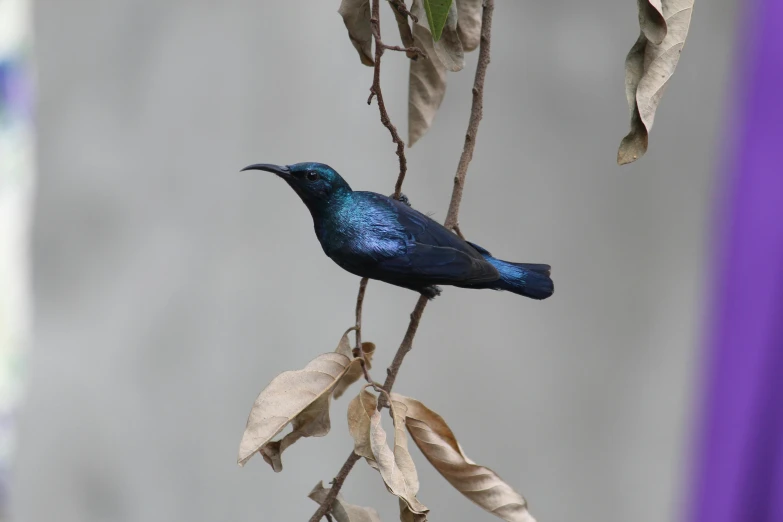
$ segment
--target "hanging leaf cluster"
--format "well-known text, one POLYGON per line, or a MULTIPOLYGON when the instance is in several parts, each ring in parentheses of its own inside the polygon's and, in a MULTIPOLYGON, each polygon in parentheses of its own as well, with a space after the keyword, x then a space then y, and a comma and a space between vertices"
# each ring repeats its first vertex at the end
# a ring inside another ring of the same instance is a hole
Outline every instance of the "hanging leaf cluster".
POLYGON ((646 153, 648 146, 648 135, 653 125, 655 114, 663 94, 677 66, 689 29, 694 0, 638 0, 638 11, 640 30, 640 35, 628 54, 625 61, 626 77, 625 82, 627 99, 631 115, 630 132, 622 139, 617 156, 617 164, 622 165, 635 161, 646 153))
MULTIPOLYGON (((408 146, 413 146, 432 126, 437 112, 445 96, 448 72, 457 72, 464 68, 464 53, 475 50, 480 43, 482 0, 412 0, 410 12, 418 21, 409 26, 407 18, 394 9, 403 45, 408 48, 417 47, 425 53, 427 57, 410 54, 408 110, 408 146)), ((645 154, 648 148, 649 135, 660 100, 675 70, 689 30, 694 0, 637 0, 640 35, 626 57, 625 68, 625 90, 631 117, 630 130, 622 140, 617 155, 617 164, 622 165, 634 162, 645 154)), ((372 52, 373 38, 370 22, 370 0, 342 0, 339 12, 343 18, 351 41, 356 49, 363 64, 373 67, 374 63, 372 52)))
MULTIPOLYGON (((348 429, 354 441, 354 452, 379 473, 382 482, 387 490, 398 498, 401 522, 425 522, 429 510, 418 498, 420 486, 416 466, 408 446, 409 435, 427 460, 456 490, 487 511, 509 522, 536 522, 528 511, 525 499, 490 469, 475 463, 466 456, 455 436, 443 418, 418 400, 393 393, 385 395, 394 430, 393 435, 388 436, 382 422, 384 409, 379 406, 379 395, 372 391, 374 384, 366 384, 348 404, 347 419, 348 429)), ((243 465, 258 452, 276 473, 282 471, 281 457, 284 450, 302 438, 325 436, 330 430, 330 407, 332 398, 336 398, 362 377, 361 361, 350 347, 349 329, 343 334, 335 350, 318 356, 300 370, 284 372, 273 379, 253 403, 239 448, 238 463, 243 465), (293 429, 281 438, 272 440, 290 424, 293 429)), ((349 504, 339 494, 330 507, 330 514, 339 522, 381 522, 375 509, 349 504)), ((324 502, 330 490, 320 481, 308 496, 319 504, 324 502)), ((374 343, 363 343, 365 364, 375 351, 374 343)))
MULTIPOLYGON (((424 56, 408 52, 410 59, 408 113, 408 147, 413 146, 431 127, 446 92, 447 73, 461 71, 465 64, 464 53, 475 50, 479 46, 481 30, 482 0, 412 0, 410 11, 415 21, 411 21, 392 4, 403 45, 407 48, 415 47, 423 51, 424 56)), ((342 0, 339 10, 347 29, 350 40, 356 49, 363 64, 373 66, 374 62, 372 50, 373 38, 370 20, 371 16, 370 0, 342 0)))

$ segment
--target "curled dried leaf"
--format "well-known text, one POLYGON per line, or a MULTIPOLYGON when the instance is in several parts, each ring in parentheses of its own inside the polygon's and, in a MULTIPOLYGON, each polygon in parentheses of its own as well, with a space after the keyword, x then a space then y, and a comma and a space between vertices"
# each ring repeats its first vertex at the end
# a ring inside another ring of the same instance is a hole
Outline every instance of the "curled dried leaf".
POLYGON ((377 409, 377 397, 366 389, 364 389, 349 403, 347 416, 349 431, 354 440, 354 452, 358 455, 367 459, 374 459, 370 443, 370 420, 377 409))
POLYGON ((446 23, 443 28, 442 37, 434 43, 434 49, 441 61, 448 71, 456 72, 462 70, 465 64, 463 46, 458 33, 458 21, 457 4, 453 2, 448 13, 446 23))
POLYGON ((642 9, 651 4, 639 2, 640 14, 641 34, 627 56, 626 61, 626 94, 631 114, 631 131, 623 138, 618 151, 617 161, 619 165, 631 163, 646 153, 648 146, 648 136, 654 122, 654 117, 664 91, 675 70, 688 33, 694 0, 662 0, 662 14, 665 21, 664 37, 658 45, 647 34, 655 34, 650 28, 649 13, 642 14, 642 9))
POLYGON ((428 27, 424 22, 426 16, 420 0, 413 0, 410 12, 420 20, 412 26, 415 45, 425 52, 428 59, 421 58, 410 63, 409 82, 408 128, 408 146, 412 147, 430 128, 445 95, 447 69, 435 51, 432 35, 428 27))
POLYGON ((657 45, 661 44, 667 33, 667 27, 663 13, 662 0, 637 0, 639 24, 642 32, 648 40, 657 45))
POLYGON ((414 463, 407 447, 407 436, 405 432, 404 404, 399 408, 391 408, 395 428, 394 443, 394 451, 388 447, 386 433, 382 426, 380 413, 377 408, 377 397, 365 388, 350 403, 348 413, 349 430, 354 440, 354 452, 358 455, 364 457, 370 466, 379 471, 388 490, 402 500, 406 507, 412 514, 423 515, 429 510, 415 497, 420 487, 414 463))
MULTIPOLYGON (((357 381, 364 375, 360 364, 355 364, 350 368, 337 384, 333 391, 333 397, 336 399, 343 395, 347 388, 357 381)), ((362 348, 364 355, 365 362, 368 370, 372 368, 372 361, 376 348, 375 344, 371 342, 362 342, 362 348)), ((347 340, 347 333, 343 337, 347 346, 347 352, 349 357, 353 357, 353 353, 347 340)), ((342 338, 336 351, 340 350, 345 350, 344 346, 342 338)), ((343 353, 343 351, 339 351, 338 353, 343 353)))
MULTIPOLYGON (((347 502, 338 494, 331 506, 331 513, 337 522, 381 522, 380 518, 376 510, 372 508, 354 505, 347 502)), ((324 502, 331 489, 323 487, 323 482, 319 482, 310 493, 308 497, 316 502, 320 505, 324 502)))
POLYGON ((278 471, 283 468, 278 459, 283 450, 302 437, 324 436, 330 430, 329 411, 329 403, 332 389, 349 368, 358 362, 338 353, 327 353, 319 356, 301 370, 284 372, 273 379, 257 398, 251 410, 239 448, 238 463, 242 466, 258 451, 266 445, 291 422, 294 430, 276 444, 262 452, 268 462, 278 471))
POLYGON ((342 0, 340 7, 338 11, 342 17, 349 35, 351 42, 357 51, 363 64, 369 66, 374 66, 374 59, 372 51, 372 46, 373 38, 370 20, 371 11, 369 0, 342 0))
POLYGON ((403 454, 407 453, 407 448, 402 446, 397 438, 400 433, 405 436, 404 431, 395 431, 395 451, 391 451, 388 445, 386 433, 382 426, 380 413, 376 410, 370 418, 370 444, 375 463, 389 491, 403 500, 411 512, 417 514, 425 514, 428 510, 416 497, 419 485, 416 471, 409 454, 404 459, 403 454))
POLYGON ((417 400, 392 393, 392 404, 398 408, 404 405, 408 431, 419 448, 431 464, 452 486, 469 499, 487 511, 509 522, 536 522, 528 511, 526 500, 490 469, 476 464, 466 457, 455 436, 442 417, 425 406, 417 400))
POLYGON ((474 50, 479 46, 481 30, 482 10, 482 0, 456 0, 458 18, 457 31, 465 52, 469 52, 474 50))

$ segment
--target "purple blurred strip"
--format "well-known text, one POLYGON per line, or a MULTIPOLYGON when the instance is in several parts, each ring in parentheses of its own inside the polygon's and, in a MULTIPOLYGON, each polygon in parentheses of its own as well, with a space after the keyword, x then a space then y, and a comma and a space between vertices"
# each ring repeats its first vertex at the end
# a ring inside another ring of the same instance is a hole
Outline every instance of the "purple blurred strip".
POLYGON ((737 12, 752 12, 744 36, 751 41, 737 39, 746 51, 734 69, 734 76, 742 79, 737 84, 739 109, 731 142, 732 152, 721 188, 723 207, 715 224, 717 247, 712 293, 713 298, 705 355, 707 364, 704 378, 703 396, 689 514, 689 522, 783 522, 783 0, 738 1, 737 12))

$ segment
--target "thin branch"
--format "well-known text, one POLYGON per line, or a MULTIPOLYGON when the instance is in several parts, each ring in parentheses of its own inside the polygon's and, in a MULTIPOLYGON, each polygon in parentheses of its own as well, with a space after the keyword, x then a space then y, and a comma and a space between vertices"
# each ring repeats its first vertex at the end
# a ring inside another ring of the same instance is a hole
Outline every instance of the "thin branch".
MULTIPOLYGON (((394 384, 402 363, 407 354, 412 348, 413 340, 417 331, 424 310, 429 300, 426 296, 421 295, 418 300, 413 311, 410 316, 410 321, 407 330, 391 364, 387 370, 387 377, 384 383, 383 387, 386 392, 390 393, 394 384)), ((385 395, 379 398, 379 409, 386 406, 385 395)))
POLYGON ((483 91, 487 68, 490 62, 491 32, 492 16, 494 8, 494 0, 484 0, 482 18, 482 24, 479 57, 474 81, 472 107, 463 149, 456 172, 451 200, 444 225, 446 228, 453 229, 458 226, 458 218, 460 206, 469 164, 472 159, 479 125, 483 115, 483 91))
MULTIPOLYGON (((484 0, 483 7, 481 37, 479 59, 474 82, 471 114, 462 154, 458 166, 448 212, 444 226, 453 230, 462 238, 458 222, 459 209, 464 189, 465 178, 473 154, 478 127, 482 117, 483 101, 483 90, 487 67, 490 61, 491 28, 494 0, 484 0)), ((374 95, 378 97, 382 123, 389 129, 393 139, 398 145, 398 155, 400 159, 400 172, 395 189, 394 197, 399 199, 406 169, 403 142, 399 137, 386 112, 380 88, 380 59, 384 49, 380 37, 380 26, 378 20, 379 0, 372 0, 372 22, 376 45, 374 78, 370 101, 374 95)), ((395 356, 387 371, 387 377, 383 387, 386 393, 379 397, 379 409, 386 400, 391 391, 404 358, 411 349, 424 310, 429 299, 421 295, 411 315, 408 328, 395 356)), ((344 464, 334 481, 331 489, 323 503, 309 521, 318 522, 330 509, 349 472, 360 457, 353 451, 344 464)), ((357 298, 357 318, 360 318, 359 303, 357 298)), ((361 284, 359 298, 364 299, 361 284)))
POLYGON ((414 23, 418 23, 418 18, 409 11, 405 4, 403 0, 388 0, 390 5, 394 8, 394 10, 400 14, 405 17, 410 17, 414 23))
POLYGON ((366 356, 363 347, 362 339, 361 335, 363 302, 368 282, 368 278, 361 278, 359 290, 357 297, 355 314, 356 318, 355 327, 355 332, 356 346, 353 351, 355 357, 361 358, 362 371, 367 382, 374 382, 370 376, 366 361, 366 356))
POLYGON ((389 50, 402 52, 406 52, 409 58, 416 59, 419 55, 426 59, 428 57, 424 51, 418 47, 413 46, 405 47, 383 44, 384 49, 389 50))
POLYGON ((394 198, 399 199, 401 192, 403 183, 407 170, 407 162, 404 151, 404 142, 400 137, 395 126, 391 122, 390 118, 386 109, 381 88, 380 81, 381 58, 386 48, 381 39, 380 21, 379 4, 379 0, 372 0, 371 15, 371 27, 375 42, 375 59, 373 81, 370 91, 370 95, 368 99, 368 104, 370 104, 373 97, 376 97, 379 109, 381 122, 389 131, 393 141, 396 145, 396 153, 398 157, 400 169, 395 187, 394 198))
POLYGON ((344 482, 351 470, 360 457, 352 449, 351 453, 334 479, 330 490, 323 502, 311 518, 309 522, 318 522, 328 513, 344 482))
MULTIPOLYGON (((412 33, 412 29, 408 21, 409 16, 414 23, 418 23, 418 18, 411 14, 402 0, 389 0, 389 4, 394 14, 397 23, 401 41, 404 48, 411 49, 414 45, 414 38, 412 33)), ((407 57, 413 60, 417 60, 418 56, 416 53, 406 52, 407 57)))

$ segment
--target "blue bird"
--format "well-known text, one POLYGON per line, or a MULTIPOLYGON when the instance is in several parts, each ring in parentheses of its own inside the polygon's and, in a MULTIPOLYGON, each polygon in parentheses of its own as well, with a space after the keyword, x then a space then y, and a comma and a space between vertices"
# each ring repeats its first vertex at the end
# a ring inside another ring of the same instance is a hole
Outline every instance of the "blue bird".
POLYGON ((313 218, 315 231, 325 254, 341 267, 350 273, 416 291, 431 299, 440 294, 439 284, 466 288, 504 290, 535 299, 545 299, 553 294, 554 288, 550 275, 550 266, 545 264, 513 263, 494 258, 486 249, 462 239, 437 222, 400 201, 374 192, 353 191, 346 181, 331 167, 318 163, 300 163, 287 166, 264 164, 251 165, 241 170, 259 170, 271 172, 285 180, 307 206, 313 218))

